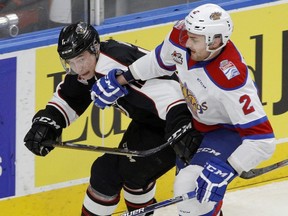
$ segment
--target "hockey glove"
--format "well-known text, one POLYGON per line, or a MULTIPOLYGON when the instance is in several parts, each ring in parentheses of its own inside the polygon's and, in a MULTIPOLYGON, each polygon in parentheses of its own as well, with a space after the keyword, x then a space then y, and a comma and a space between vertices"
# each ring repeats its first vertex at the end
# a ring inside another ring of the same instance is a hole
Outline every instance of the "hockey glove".
POLYGON ((228 164, 215 157, 209 160, 206 164, 202 172, 198 178, 196 182, 196 195, 199 202, 207 202, 211 201, 218 202, 222 200, 223 200, 226 190, 228 183, 230 183, 237 175, 236 176, 236 171, 228 164))
POLYGON ((117 82, 116 76, 121 74, 124 72, 121 70, 117 69, 113 69, 105 76, 96 81, 96 82, 92 87, 91 95, 91 99, 93 100, 95 105, 100 108, 103 109, 106 107, 110 106, 119 98, 124 96, 128 94, 128 90, 117 82))
POLYGON ((42 111, 39 111, 35 116, 33 119, 33 123, 31 128, 26 135, 24 139, 25 145, 28 149, 36 155, 41 156, 46 156, 50 151, 54 149, 54 147, 46 146, 41 145, 44 141, 51 144, 56 142, 57 138, 61 135, 62 131, 62 128, 52 119, 48 117, 42 116, 41 115, 42 111))
POLYGON ((174 139, 174 140, 171 145, 175 152, 177 156, 178 157, 186 163, 190 163, 189 162, 192 158, 196 152, 202 141, 203 137, 201 133, 192 128, 192 124, 190 123, 187 125, 185 125, 181 127, 181 128, 177 130, 169 137, 168 141, 172 139, 174 139))

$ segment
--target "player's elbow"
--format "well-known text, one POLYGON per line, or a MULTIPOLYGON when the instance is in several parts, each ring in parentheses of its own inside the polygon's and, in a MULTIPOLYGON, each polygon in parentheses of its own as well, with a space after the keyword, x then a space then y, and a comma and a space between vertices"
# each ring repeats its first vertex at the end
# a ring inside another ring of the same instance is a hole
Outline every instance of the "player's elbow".
POLYGON ((275 138, 269 138, 271 139, 266 139, 265 142, 260 142, 258 147, 260 148, 262 152, 264 157, 266 158, 264 159, 269 159, 273 154, 276 148, 276 142, 275 138))

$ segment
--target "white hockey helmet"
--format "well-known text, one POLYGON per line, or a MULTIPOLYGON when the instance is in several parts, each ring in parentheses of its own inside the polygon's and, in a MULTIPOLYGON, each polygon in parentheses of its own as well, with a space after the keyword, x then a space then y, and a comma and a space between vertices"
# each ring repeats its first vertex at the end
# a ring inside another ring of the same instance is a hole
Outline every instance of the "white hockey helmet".
POLYGON ((231 18, 229 14, 224 9, 217 5, 213 4, 204 4, 194 9, 186 16, 185 21, 185 27, 188 32, 200 35, 204 35, 206 39, 207 47, 207 51, 213 51, 209 50, 209 46, 213 41, 215 37, 221 36, 223 44, 217 50, 225 46, 228 41, 229 40, 233 30, 233 23, 231 18))

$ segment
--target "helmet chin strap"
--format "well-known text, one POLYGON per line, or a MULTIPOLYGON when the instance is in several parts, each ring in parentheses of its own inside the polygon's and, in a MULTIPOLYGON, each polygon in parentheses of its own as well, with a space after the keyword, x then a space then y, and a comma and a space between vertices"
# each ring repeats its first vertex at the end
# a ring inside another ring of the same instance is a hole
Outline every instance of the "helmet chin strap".
POLYGON ((207 58, 206 58, 202 61, 207 61, 211 59, 213 54, 215 53, 213 52, 208 51, 210 52, 210 53, 207 58))
POLYGON ((210 52, 209 56, 202 61, 205 61, 210 60, 210 59, 215 57, 217 55, 213 56, 218 50, 220 53, 221 49, 226 45, 224 44, 221 45, 221 46, 217 48, 212 50, 210 48, 209 50, 209 45, 207 45, 206 49, 209 53, 210 52))

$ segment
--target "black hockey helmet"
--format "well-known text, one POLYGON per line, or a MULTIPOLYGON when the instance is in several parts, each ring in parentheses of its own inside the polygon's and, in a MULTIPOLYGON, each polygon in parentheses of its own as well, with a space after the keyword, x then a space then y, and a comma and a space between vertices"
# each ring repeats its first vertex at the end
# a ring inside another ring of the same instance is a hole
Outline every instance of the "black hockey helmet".
POLYGON ((78 22, 65 27, 61 30, 58 40, 58 46, 57 50, 61 58, 65 60, 73 58, 77 56, 86 50, 96 54, 97 53, 99 49, 100 41, 99 35, 95 28, 89 24, 88 24, 84 22, 78 22))

